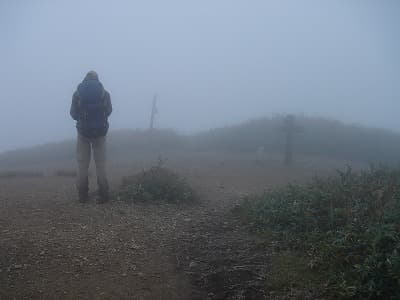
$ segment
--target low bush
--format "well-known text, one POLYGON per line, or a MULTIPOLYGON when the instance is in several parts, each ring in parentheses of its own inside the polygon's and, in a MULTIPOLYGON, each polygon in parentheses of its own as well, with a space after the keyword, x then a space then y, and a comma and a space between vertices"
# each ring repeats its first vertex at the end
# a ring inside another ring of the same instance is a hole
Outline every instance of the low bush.
POLYGON ((157 165, 143 171, 136 175, 123 178, 123 181, 120 189, 119 196, 121 200, 129 202, 142 201, 146 202, 150 201, 174 203, 183 203, 190 202, 196 199, 197 197, 195 192, 185 180, 167 168, 161 165, 157 165))
POLYGON ((382 167, 369 169, 371 170, 355 173, 349 168, 344 172, 339 172, 338 176, 325 179, 314 179, 311 183, 303 185, 292 185, 268 192, 262 195, 248 197, 242 207, 245 214, 258 230, 271 233, 286 247, 296 253, 303 253, 307 258, 310 272, 317 272, 325 278, 324 289, 327 296, 344 298, 375 299, 400 299, 400 170, 382 167))

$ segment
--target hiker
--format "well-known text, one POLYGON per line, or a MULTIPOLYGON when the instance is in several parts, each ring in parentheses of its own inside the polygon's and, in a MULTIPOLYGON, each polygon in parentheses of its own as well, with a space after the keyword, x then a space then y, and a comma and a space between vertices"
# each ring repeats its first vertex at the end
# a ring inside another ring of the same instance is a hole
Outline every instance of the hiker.
POLYGON ((86 75, 83 81, 78 86, 73 95, 70 113, 71 117, 77 121, 76 127, 78 132, 77 143, 78 178, 77 185, 79 201, 83 203, 88 201, 89 184, 88 177, 88 170, 90 163, 92 150, 96 168, 96 172, 98 187, 98 202, 103 203, 107 202, 109 197, 109 189, 106 171, 106 137, 109 127, 108 118, 112 111, 112 107, 110 95, 103 87, 96 72, 90 70, 86 75))

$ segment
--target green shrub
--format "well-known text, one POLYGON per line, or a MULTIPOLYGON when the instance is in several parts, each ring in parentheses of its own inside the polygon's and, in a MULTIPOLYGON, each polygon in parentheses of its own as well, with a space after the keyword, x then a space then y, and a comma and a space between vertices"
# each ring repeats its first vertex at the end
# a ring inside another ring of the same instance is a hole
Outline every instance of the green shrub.
POLYGON ((173 203, 181 203, 190 202, 196 199, 196 194, 187 182, 182 178, 167 168, 157 165, 159 166, 154 166, 147 170, 144 170, 136 175, 123 178, 123 180, 119 194, 119 198, 127 202, 144 201, 146 202, 151 201, 159 201, 173 203))
POLYGON ((327 280, 327 294, 348 298, 397 299, 400 294, 400 170, 380 167, 354 174, 349 168, 335 177, 324 179, 314 179, 311 183, 303 185, 292 185, 257 196, 248 197, 242 208, 259 231, 270 230, 291 249, 303 251, 309 258, 309 266, 318 272, 323 272, 327 280))

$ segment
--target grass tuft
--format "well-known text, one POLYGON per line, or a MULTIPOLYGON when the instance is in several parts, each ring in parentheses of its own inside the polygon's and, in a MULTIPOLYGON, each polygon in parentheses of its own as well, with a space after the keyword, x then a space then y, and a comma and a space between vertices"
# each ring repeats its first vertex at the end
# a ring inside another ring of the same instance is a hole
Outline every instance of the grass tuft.
POLYGON ((128 202, 156 202, 179 203, 186 203, 191 202, 197 199, 196 193, 186 181, 184 178, 182 178, 169 169, 159 164, 141 172, 136 175, 123 178, 123 180, 119 194, 119 199, 128 202))

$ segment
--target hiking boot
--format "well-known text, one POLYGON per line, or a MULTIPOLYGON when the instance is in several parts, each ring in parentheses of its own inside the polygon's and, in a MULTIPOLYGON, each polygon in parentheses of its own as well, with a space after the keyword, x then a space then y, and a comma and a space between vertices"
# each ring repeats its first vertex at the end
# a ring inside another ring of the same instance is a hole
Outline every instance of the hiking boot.
POLYGON ((77 184, 77 188, 79 201, 80 203, 84 203, 88 202, 89 198, 89 194, 88 196, 89 190, 89 182, 87 177, 82 180, 79 180, 77 184))
POLYGON ((89 199, 88 192, 79 192, 78 194, 79 202, 82 203, 87 203, 89 199))
POLYGON ((107 203, 109 200, 109 195, 108 191, 103 190, 99 190, 98 194, 98 198, 97 203, 102 204, 107 203))

